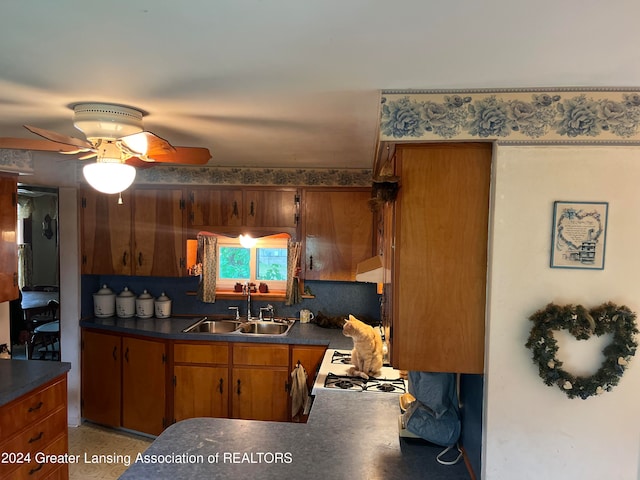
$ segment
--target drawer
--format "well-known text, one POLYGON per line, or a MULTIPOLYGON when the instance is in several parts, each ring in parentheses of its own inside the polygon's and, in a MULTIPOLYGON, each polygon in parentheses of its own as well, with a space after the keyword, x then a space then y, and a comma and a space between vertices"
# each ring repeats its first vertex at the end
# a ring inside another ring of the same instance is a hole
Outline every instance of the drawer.
POLYGON ((266 345, 244 344, 233 344, 233 365, 271 366, 281 366, 288 367, 289 363, 289 346, 276 344, 266 345))
POLYGON ((34 392, 25 395, 11 402, 0 409, 0 438, 7 438, 33 422, 37 422, 50 414, 61 406, 66 406, 67 390, 66 376, 50 385, 34 392))
POLYGON ((0 464, 0 478, 10 478, 13 480, 35 480, 47 478, 56 472, 57 478, 68 478, 68 464, 60 462, 59 456, 67 454, 68 446, 68 440, 66 432, 59 436, 50 444, 41 449, 36 452, 30 454, 30 462, 22 464, 0 464), (46 455, 56 455, 56 459, 46 458, 42 458, 46 455))
POLYGON ((180 344, 176 343, 174 346, 174 363, 189 363, 212 364, 218 364, 227 365, 229 362, 229 346, 225 343, 216 343, 196 344, 192 343, 186 344, 180 344))
MULTIPOLYGON (((67 410, 63 407, 35 424, 30 424, 19 433, 15 435, 8 440, 0 444, 0 452, 37 452, 50 443, 59 435, 67 432, 67 410)), ((0 471, 2 471, 2 465, 0 465, 0 471)))

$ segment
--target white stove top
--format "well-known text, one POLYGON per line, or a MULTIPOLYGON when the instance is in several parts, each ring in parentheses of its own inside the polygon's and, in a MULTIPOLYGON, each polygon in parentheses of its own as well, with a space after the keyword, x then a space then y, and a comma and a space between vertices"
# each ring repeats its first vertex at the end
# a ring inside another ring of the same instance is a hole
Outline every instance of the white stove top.
MULTIPOLYGON (((348 370, 352 365, 349 363, 331 363, 335 353, 346 357, 350 357, 351 350, 342 350, 328 349, 325 354, 312 390, 312 394, 315 394, 318 389, 337 391, 362 392, 361 388, 327 388, 325 384, 328 375, 331 374, 341 377, 348 377, 348 370)), ((374 379, 381 383, 385 380, 396 380, 400 379, 400 371, 388 366, 383 366, 380 375, 374 379)), ((374 391, 382 393, 391 393, 385 391, 370 389, 366 391, 374 391)), ((406 381, 404 381, 404 390, 408 391, 406 387, 406 381)))

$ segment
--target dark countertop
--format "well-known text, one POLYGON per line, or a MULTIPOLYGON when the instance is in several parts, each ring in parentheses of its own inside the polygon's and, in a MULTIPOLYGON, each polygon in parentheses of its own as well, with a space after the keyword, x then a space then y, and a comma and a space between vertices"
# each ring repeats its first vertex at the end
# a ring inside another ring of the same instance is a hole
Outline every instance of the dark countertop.
POLYGON ((330 348, 350 350, 354 347, 352 339, 343 335, 341 329, 333 329, 323 328, 311 323, 302 324, 297 320, 287 335, 282 336, 274 335, 248 335, 240 333, 221 334, 199 333, 183 333, 182 330, 189 326, 203 316, 195 316, 193 317, 172 317, 164 319, 151 318, 147 319, 142 319, 134 317, 125 319, 116 317, 87 319, 80 322, 80 326, 84 328, 94 328, 109 331, 147 336, 151 337, 178 340, 203 340, 237 342, 272 343, 316 345, 326 345, 330 348))
POLYGON ((29 360, 17 360, 1 359, 0 364, 0 407, 27 393, 43 385, 57 377, 64 374, 70 370, 71 364, 67 362, 60 362, 29 360))
MULTIPOLYGON (((263 479, 399 479, 420 478, 456 480, 469 480, 464 461, 452 466, 444 466, 437 463, 436 456, 444 449, 417 439, 399 439, 398 433, 399 395, 361 392, 322 391, 316 396, 307 424, 229 419, 203 418, 189 419, 176 423, 163 432, 142 455, 146 457, 136 463, 133 457, 131 467, 119 478, 126 479, 263 479), (148 457, 151 455, 168 455, 172 457, 148 457), (184 463, 177 463, 180 455, 184 463), (196 463, 199 457, 203 463, 196 463)), ((445 457, 451 459, 458 453, 454 450, 445 457)))

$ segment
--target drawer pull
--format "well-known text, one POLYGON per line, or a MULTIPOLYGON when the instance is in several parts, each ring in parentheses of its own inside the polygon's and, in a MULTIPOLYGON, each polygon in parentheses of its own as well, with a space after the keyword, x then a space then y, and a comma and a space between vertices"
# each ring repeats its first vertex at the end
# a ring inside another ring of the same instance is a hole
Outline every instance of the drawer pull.
POLYGON ((242 380, 238 379, 237 384, 237 394, 240 395, 241 393, 241 381, 242 380))
POLYGON ((220 394, 223 394, 223 380, 224 379, 220 378, 219 386, 219 390, 220 394))
POLYGON ((43 403, 41 400, 36 406, 32 407, 31 406, 28 410, 29 413, 39 410, 43 405, 43 403))
POLYGON ((44 465, 44 463, 41 463, 37 465, 39 466, 30 470, 29 471, 29 475, 32 475, 42 469, 44 465))
POLYGON ((28 442, 30 444, 35 442, 41 439, 44 433, 43 431, 40 431, 38 435, 29 439, 28 442))
POLYGON ((112 356, 115 362, 116 360, 117 362, 117 355, 116 357, 117 350, 117 346, 114 346, 112 354, 112 356))

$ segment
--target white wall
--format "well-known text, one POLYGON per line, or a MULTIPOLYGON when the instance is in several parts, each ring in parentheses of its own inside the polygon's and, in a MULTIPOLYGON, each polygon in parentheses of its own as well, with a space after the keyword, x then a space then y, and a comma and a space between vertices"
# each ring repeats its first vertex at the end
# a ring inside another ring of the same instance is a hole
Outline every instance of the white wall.
POLYGON ((80 330, 79 326, 80 312, 80 267, 77 198, 77 188, 61 187, 59 191, 60 257, 60 289, 61 351, 62 361, 71 362, 71 369, 68 374, 68 425, 79 425, 80 421, 80 330))
MULTIPOLYGON (((634 358, 619 385, 610 392, 586 400, 570 399, 556 387, 548 387, 542 381, 525 345, 531 325, 527 317, 550 302, 582 304, 590 308, 607 301, 626 305, 640 315, 640 256, 636 251, 640 238, 640 147, 512 147, 498 146, 496 150, 492 245, 490 253, 489 314, 485 398, 483 478, 488 480, 559 479, 640 479, 640 353, 634 358), (609 217, 606 242, 605 267, 603 271, 555 269, 549 267, 553 204, 555 200, 609 202, 609 217)), ((561 344, 561 352, 575 348, 571 343, 561 344)), ((584 368, 598 368, 598 363, 584 368)))

